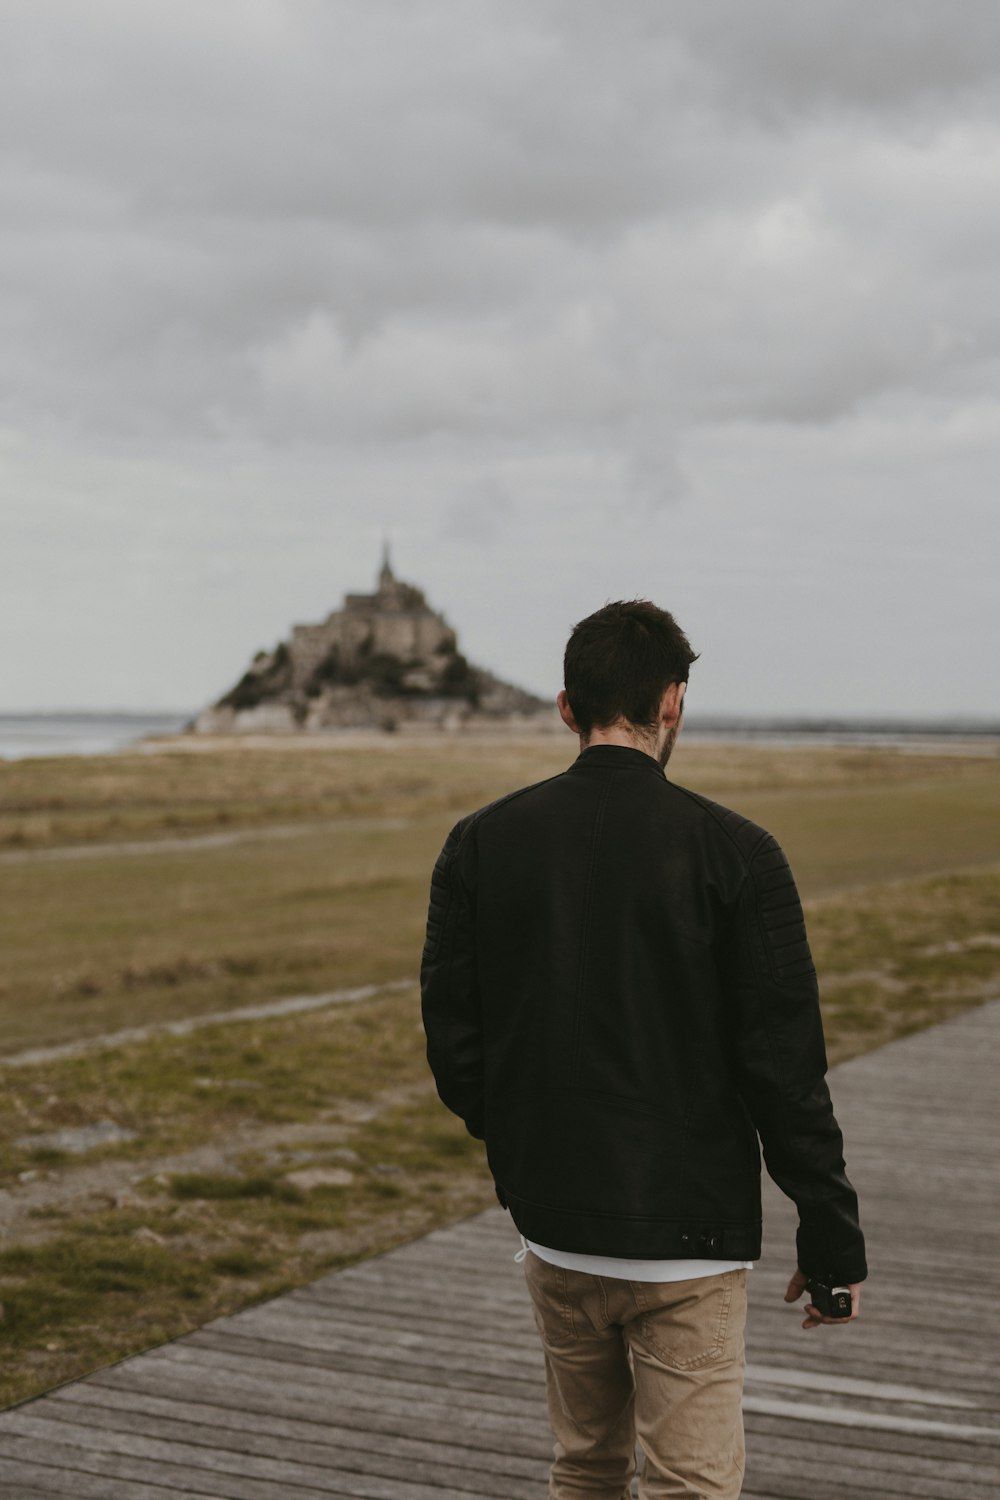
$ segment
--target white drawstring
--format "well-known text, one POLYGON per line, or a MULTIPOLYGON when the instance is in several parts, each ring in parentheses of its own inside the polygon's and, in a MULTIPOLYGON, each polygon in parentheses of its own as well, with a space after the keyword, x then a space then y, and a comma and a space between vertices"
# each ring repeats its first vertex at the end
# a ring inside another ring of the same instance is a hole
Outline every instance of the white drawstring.
POLYGON ((513 1259, 515 1263, 522 1264, 529 1252, 530 1247, 523 1234, 520 1236, 522 1248, 514 1254, 513 1259))

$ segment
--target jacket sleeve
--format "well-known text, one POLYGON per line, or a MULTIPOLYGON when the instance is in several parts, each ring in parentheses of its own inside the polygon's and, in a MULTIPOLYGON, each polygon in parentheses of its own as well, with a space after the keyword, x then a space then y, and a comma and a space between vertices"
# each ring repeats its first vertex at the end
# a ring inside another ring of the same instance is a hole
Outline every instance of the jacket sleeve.
POLYGON ((764 835, 753 851, 739 899, 735 931, 736 1053, 740 1092, 760 1137, 767 1172, 799 1209, 797 1248, 799 1268, 808 1276, 840 1283, 862 1281, 868 1275, 856 1194, 846 1175, 842 1136, 833 1111, 825 1076, 827 1064, 816 976, 808 944, 802 910, 792 873, 781 849, 771 835, 764 835))
POLYGON ((421 968, 422 1013, 427 1045, 427 1057, 443 1103, 464 1121, 471 1135, 482 1139, 484 1131, 484 1072, 480 1001, 476 968, 474 896, 467 819, 454 827, 433 869, 426 937, 421 968))

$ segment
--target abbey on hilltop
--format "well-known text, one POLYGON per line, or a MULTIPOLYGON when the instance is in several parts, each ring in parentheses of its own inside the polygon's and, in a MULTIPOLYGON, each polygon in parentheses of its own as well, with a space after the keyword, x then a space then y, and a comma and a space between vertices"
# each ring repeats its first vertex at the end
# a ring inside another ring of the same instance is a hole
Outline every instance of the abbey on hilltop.
POLYGON ((270 651, 259 651, 238 683, 215 704, 201 712, 189 727, 199 733, 265 733, 363 728, 398 729, 410 723, 449 729, 473 722, 519 721, 551 716, 550 705, 470 664, 460 651, 454 630, 427 604, 423 591, 395 577, 386 546, 374 593, 346 595, 342 606, 319 624, 294 625, 290 639, 270 651))

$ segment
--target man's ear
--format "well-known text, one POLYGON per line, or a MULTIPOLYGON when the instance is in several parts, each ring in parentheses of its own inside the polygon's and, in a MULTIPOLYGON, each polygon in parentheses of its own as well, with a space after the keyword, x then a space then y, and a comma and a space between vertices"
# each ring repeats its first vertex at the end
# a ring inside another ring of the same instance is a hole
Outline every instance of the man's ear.
POLYGON ((556 703, 561 717, 565 725, 575 734, 580 736, 581 732, 573 714, 565 689, 562 689, 557 696, 556 703))
POLYGON ((687 683, 675 682, 669 685, 665 691, 660 706, 660 720, 666 727, 670 727, 680 719, 687 683))

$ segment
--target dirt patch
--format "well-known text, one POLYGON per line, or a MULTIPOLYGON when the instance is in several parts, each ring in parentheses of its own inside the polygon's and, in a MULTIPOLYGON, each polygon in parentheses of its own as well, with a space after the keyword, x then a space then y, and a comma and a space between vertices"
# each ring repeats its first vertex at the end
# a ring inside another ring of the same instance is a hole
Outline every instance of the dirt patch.
POLYGON ((424 1082, 408 1088, 395 1087, 385 1090, 361 1107, 347 1100, 312 1123, 259 1126, 247 1122, 229 1130, 225 1136, 192 1149, 144 1160, 140 1168, 133 1160, 115 1159, 63 1168, 59 1171, 22 1174, 28 1179, 0 1192, 0 1248, 9 1243, 38 1244, 62 1232, 59 1217, 118 1209, 134 1209, 151 1196, 168 1191, 171 1176, 186 1174, 223 1175, 245 1171, 249 1160, 263 1161, 270 1167, 287 1165, 292 1170, 303 1154, 293 1148, 309 1143, 321 1145, 336 1158, 356 1133, 358 1127, 428 1094, 424 1082))

